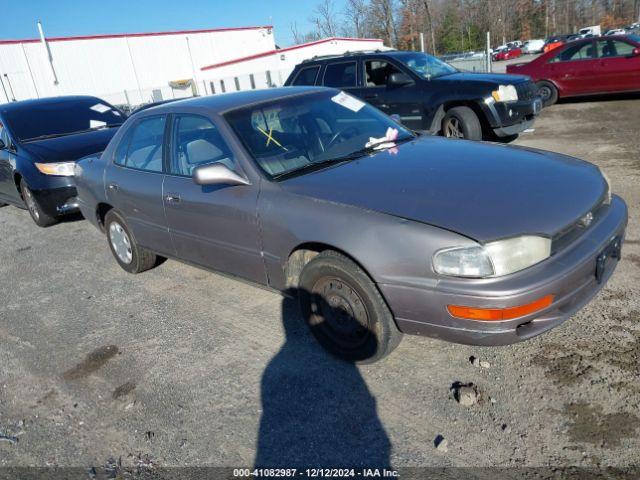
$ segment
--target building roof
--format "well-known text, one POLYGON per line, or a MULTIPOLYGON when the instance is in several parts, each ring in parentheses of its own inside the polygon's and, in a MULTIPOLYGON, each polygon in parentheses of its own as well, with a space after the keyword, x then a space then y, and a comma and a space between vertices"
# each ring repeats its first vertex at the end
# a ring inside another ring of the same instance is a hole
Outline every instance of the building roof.
MULTIPOLYGON (((132 33, 106 34, 83 36, 53 37, 46 37, 47 42, 75 41, 80 40, 91 40, 108 39, 130 37, 146 37, 172 35, 209 33, 250 30, 267 29, 272 29, 272 26, 268 25, 266 26, 258 26, 238 27, 191 30, 168 31, 152 32, 132 33)), ((32 38, 30 39, 0 40, 0 45, 28 43, 34 43, 42 41, 38 38, 32 38)))
POLYGON ((383 42, 379 39, 368 39, 341 37, 331 37, 325 39, 284 48, 272 50, 248 56, 238 58, 215 64, 202 67, 201 70, 204 71, 226 66, 273 55, 280 54, 295 50, 302 49, 321 44, 328 43, 333 41, 370 42, 383 42))

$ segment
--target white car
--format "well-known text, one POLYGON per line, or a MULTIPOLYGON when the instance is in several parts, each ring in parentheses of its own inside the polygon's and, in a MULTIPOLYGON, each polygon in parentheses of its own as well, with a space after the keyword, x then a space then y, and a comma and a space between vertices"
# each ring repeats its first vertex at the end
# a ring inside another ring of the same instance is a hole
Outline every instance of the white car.
POLYGON ((627 33, 624 29, 610 29, 612 30, 608 30, 605 34, 605 36, 616 35, 623 35, 627 33))
POLYGON ((529 54, 540 53, 543 51, 545 43, 545 39, 533 39, 525 42, 523 50, 525 54, 529 54))

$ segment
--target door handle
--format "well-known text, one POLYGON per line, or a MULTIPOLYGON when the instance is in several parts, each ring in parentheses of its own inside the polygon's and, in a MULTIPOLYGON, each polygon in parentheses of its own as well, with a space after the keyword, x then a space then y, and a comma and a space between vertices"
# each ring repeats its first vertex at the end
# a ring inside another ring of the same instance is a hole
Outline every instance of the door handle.
POLYGON ((364 97, 366 99, 373 99, 378 98, 378 94, 365 94, 364 97))
POLYGON ((167 194, 165 198, 168 203, 179 203, 181 199, 180 195, 176 194, 167 194))
POLYGON ((119 187, 117 184, 113 183, 112 183, 108 185, 109 190, 114 191, 118 191, 119 187))

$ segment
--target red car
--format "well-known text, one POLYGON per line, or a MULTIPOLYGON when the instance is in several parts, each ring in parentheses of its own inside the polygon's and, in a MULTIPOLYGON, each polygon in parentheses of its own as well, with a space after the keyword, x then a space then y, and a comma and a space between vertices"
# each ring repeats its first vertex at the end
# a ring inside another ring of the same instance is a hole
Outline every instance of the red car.
POLYGON ((537 83, 541 97, 545 106, 552 105, 560 98, 572 97, 586 95, 640 91, 640 36, 636 35, 596 37, 571 42, 546 53, 528 63, 508 65, 506 71, 511 74, 522 74, 530 76, 537 83))
POLYGON ((520 57, 523 53, 519 47, 509 47, 498 51, 498 52, 493 55, 493 60, 498 61, 507 60, 520 57))

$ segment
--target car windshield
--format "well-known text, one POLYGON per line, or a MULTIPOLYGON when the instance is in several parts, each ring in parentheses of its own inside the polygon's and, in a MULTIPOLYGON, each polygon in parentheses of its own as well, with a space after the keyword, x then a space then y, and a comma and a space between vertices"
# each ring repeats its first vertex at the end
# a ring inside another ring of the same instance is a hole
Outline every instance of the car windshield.
POLYGON ((224 116, 262 170, 274 179, 309 172, 329 163, 352 160, 382 148, 392 147, 401 142, 414 138, 413 134, 373 107, 343 92, 325 91, 316 93, 294 96, 231 111, 224 116))
POLYGON ((95 129, 108 128, 114 126, 121 125, 125 119, 121 113, 113 107, 95 98, 76 98, 50 102, 29 104, 21 108, 10 109, 5 114, 5 118, 10 130, 18 141, 26 142, 40 139, 58 137, 95 129))
POLYGON ((450 65, 432 56, 417 52, 409 54, 399 55, 396 58, 407 66, 414 72, 427 79, 438 77, 449 74, 456 73, 458 70, 450 65))

